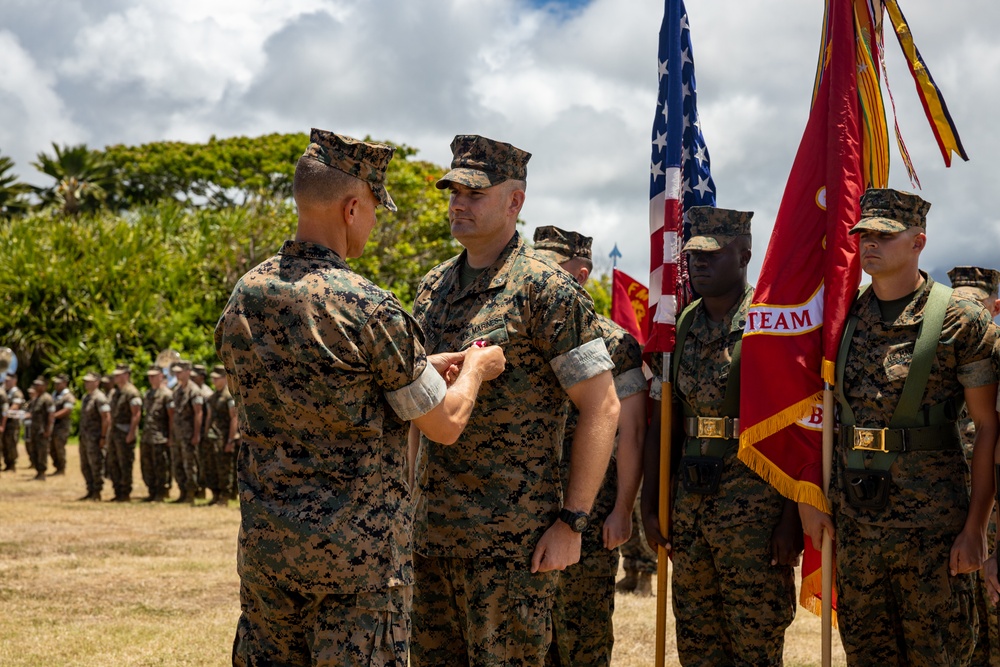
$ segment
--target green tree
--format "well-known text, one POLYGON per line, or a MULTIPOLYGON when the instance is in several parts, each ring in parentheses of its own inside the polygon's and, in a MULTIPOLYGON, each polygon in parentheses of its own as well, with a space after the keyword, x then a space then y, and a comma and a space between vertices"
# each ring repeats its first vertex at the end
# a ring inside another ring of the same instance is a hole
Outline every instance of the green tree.
POLYGON ((18 181, 18 177, 12 173, 14 166, 12 159, 6 156, 0 155, 0 218, 7 218, 25 213, 28 209, 29 203, 27 196, 31 190, 28 185, 18 181))
POLYGON ((43 173, 55 179, 55 183, 45 188, 34 188, 44 207, 55 206, 64 214, 75 216, 85 212, 92 212, 101 208, 110 196, 114 194, 116 182, 111 164, 98 152, 88 149, 85 144, 61 147, 53 142, 54 156, 42 152, 37 155, 37 162, 31 164, 43 173))
POLYGON ((219 209, 250 204, 268 199, 286 199, 290 197, 295 164, 308 144, 308 134, 276 134, 250 138, 243 136, 220 139, 213 137, 205 144, 178 142, 155 142, 138 146, 115 145, 106 148, 102 154, 112 165, 121 187, 116 207, 121 209, 166 200, 176 200, 196 208, 205 207, 219 209))
POLYGON ((612 283, 612 276, 606 272, 596 276, 592 276, 585 286, 585 288, 591 296, 594 302, 595 310, 598 314, 610 317, 611 303, 613 290, 612 283))

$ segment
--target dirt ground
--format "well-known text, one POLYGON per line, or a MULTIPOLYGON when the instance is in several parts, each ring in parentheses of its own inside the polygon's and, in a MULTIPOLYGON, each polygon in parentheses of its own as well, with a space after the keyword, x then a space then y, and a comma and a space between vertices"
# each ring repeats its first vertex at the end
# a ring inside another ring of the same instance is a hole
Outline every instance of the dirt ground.
MULTIPOLYGON (((210 667, 228 665, 239 607, 235 555, 239 516, 238 507, 178 506, 167 503, 111 503, 75 502, 85 491, 75 446, 68 447, 68 474, 34 483, 23 450, 17 471, 0 473, 0 664, 7 667, 98 666, 134 667, 169 666, 210 667)), ((620 594, 616 600, 614 666, 619 667, 646 667, 654 663, 655 599, 620 594)), ((800 608, 787 634, 785 656, 786 666, 820 665, 820 619, 800 608)), ((667 665, 675 665, 672 618, 668 622, 667 665)), ((134 499, 146 495, 136 462, 134 499)), ((834 665, 845 664, 839 640, 834 632, 834 665)), ((110 486, 106 484, 104 497, 111 498, 110 486)))

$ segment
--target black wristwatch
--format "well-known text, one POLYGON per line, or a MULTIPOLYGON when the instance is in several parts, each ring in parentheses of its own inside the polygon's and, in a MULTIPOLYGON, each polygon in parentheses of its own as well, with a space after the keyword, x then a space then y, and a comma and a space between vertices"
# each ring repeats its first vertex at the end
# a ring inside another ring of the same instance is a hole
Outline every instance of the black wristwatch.
POLYGON ((584 512, 575 512, 563 507, 558 515, 558 519, 569 525, 572 530, 578 533, 584 532, 590 524, 590 518, 588 514, 584 512))

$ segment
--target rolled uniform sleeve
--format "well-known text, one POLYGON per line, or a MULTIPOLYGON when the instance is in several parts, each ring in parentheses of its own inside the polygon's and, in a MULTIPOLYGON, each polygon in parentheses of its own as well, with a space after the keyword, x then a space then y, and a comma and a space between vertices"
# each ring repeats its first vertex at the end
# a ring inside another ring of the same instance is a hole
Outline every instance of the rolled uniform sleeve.
POLYGON ((594 339, 551 360, 550 366, 564 389, 568 389, 580 382, 589 379, 614 368, 605 343, 603 339, 594 339))
POLYGON ((614 377, 614 382, 618 399, 622 400, 636 394, 641 393, 646 391, 647 384, 645 376, 641 368, 634 368, 614 377))
POLYGON ((430 412, 445 399, 447 388, 444 380, 427 360, 425 351, 420 341, 421 333, 416 321, 397 303, 387 299, 374 313, 364 328, 362 336, 376 383, 383 391, 387 401, 401 420, 410 421, 430 412))
POLYGON ((967 326, 963 326, 956 349, 957 355, 957 375, 960 383, 966 390, 998 383, 995 358, 998 340, 997 327, 991 320, 986 310, 979 307, 969 319, 967 326))
POLYGON ((534 315, 531 329, 535 345, 549 364, 563 389, 567 389, 582 381, 589 379, 614 368, 589 297, 572 280, 567 274, 560 272, 551 278, 546 290, 546 298, 537 302, 542 306, 534 315))

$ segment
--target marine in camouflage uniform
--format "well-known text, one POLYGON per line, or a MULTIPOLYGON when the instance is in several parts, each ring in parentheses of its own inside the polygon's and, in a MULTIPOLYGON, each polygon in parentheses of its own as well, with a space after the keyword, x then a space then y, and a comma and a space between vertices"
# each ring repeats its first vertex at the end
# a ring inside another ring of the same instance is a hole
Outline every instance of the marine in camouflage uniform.
POLYGON ((994 406, 997 377, 990 360, 997 334, 989 316, 980 305, 943 289, 943 327, 916 414, 893 417, 914 359, 915 341, 924 321, 932 318, 933 280, 916 266, 925 241, 926 215, 930 205, 915 195, 891 190, 868 190, 861 200, 862 218, 850 233, 859 233, 862 268, 873 277, 873 286, 858 296, 849 313, 857 321, 852 336, 841 344, 843 360, 838 362, 844 401, 840 411, 841 422, 852 415, 857 428, 842 424, 835 448, 831 503, 835 524, 839 629, 850 665, 968 665, 979 626, 975 602, 976 569, 980 566, 989 507, 993 448, 999 431, 994 406), (971 500, 967 480, 969 469, 955 422, 964 397, 978 428, 971 500), (865 436, 892 423, 893 428, 881 433, 893 453, 875 452, 865 436), (906 428, 907 450, 896 451, 895 425, 902 419, 925 425, 906 428), (903 277, 911 280, 913 292, 882 301, 877 294, 890 295, 903 277), (883 486, 888 493, 884 503, 866 507, 866 500, 880 499, 883 486), (889 464, 885 484, 875 484, 878 473, 889 464))
POLYGON ((38 394, 35 384, 30 384, 27 389, 28 399, 24 406, 24 417, 23 421, 24 431, 23 435, 26 452, 28 453, 30 465, 31 469, 37 469, 35 448, 32 445, 32 411, 35 400, 38 394))
POLYGON ((143 419, 140 440, 140 467, 143 480, 149 492, 144 502, 156 502, 166 499, 169 495, 171 479, 170 466, 170 425, 172 414, 170 404, 174 393, 167 386, 161 368, 153 364, 147 371, 147 376, 150 386, 143 397, 143 419))
MULTIPOLYGON (((616 392, 620 402, 619 436, 602 485, 590 513, 592 521, 583 534, 580 561, 568 567, 560 574, 553 606, 553 640, 545 661, 546 665, 586 665, 593 667, 610 664, 614 642, 613 617, 615 602, 615 587, 619 558, 618 545, 632 529, 632 516, 641 475, 642 445, 645 428, 646 380, 642 370, 642 357, 640 345, 633 336, 609 319, 598 315, 598 323, 614 366, 613 375, 616 392), (612 546, 607 549, 605 532, 612 546)), ((592 238, 546 225, 535 230, 534 241, 535 251, 572 275, 580 285, 585 285, 592 269, 592 238)), ((578 414, 570 403, 562 454, 561 479, 564 488, 568 486, 573 441, 578 414)))
POLYGON ((86 391, 82 401, 79 428, 79 447, 81 470, 85 481, 87 492, 80 500, 100 500, 104 482, 105 456, 108 436, 111 426, 111 406, 105 394, 98 387, 100 377, 92 373, 87 373, 83 379, 86 391))
POLYGON ((181 493, 176 502, 180 503, 193 503, 197 494, 200 462, 199 450, 204 412, 204 398, 199 388, 190 379, 192 367, 189 361, 181 361, 173 364, 172 371, 178 380, 168 407, 174 411, 171 426, 171 456, 173 463, 173 474, 181 493))
POLYGON ((108 476, 111 480, 114 491, 113 502, 129 502, 132 490, 135 449, 143 402, 140 392, 130 381, 131 371, 128 365, 118 365, 112 374, 116 387, 112 403, 110 436, 106 460, 108 476))
POLYGON ((206 497, 206 489, 214 489, 217 485, 216 456, 211 444, 207 440, 207 434, 210 424, 208 412, 208 401, 215 392, 206 381, 206 367, 202 364, 193 364, 192 369, 191 381, 200 393, 203 400, 203 412, 202 425, 198 449, 199 473, 197 493, 197 498, 202 499, 206 497))
MULTIPOLYGON (((752 213, 707 207, 694 207, 687 210, 692 236, 682 249, 688 256, 692 287, 703 296, 679 317, 673 397, 680 432, 674 432, 672 452, 679 460, 676 470, 676 491, 671 515, 672 596, 678 654, 682 665, 745 666, 782 665, 785 631, 795 616, 793 568, 802 547, 797 508, 738 459, 738 384, 730 385, 730 377, 738 378, 738 350, 754 290, 745 281, 750 256, 750 224, 752 213)), ((656 403, 646 445, 658 453, 663 372, 661 355, 654 355, 651 395, 656 403)), ((657 489, 652 484, 658 477, 658 457, 647 458, 644 512, 656 516, 657 489)))
POLYGON ((21 433, 22 419, 9 416, 10 411, 22 412, 25 408, 26 399, 23 392, 17 385, 17 378, 12 375, 8 375, 4 382, 7 394, 8 405, 7 410, 2 418, 4 427, 2 439, 3 457, 5 466, 4 470, 12 471, 16 470, 16 463, 18 455, 18 444, 21 433))
POLYGON ((481 376, 487 379, 502 370, 501 350, 478 350, 460 358, 462 367, 450 390, 421 345, 419 329, 394 296, 352 271, 344 260, 361 254, 368 231, 374 225, 377 202, 396 210, 382 183, 393 149, 313 129, 310 145, 296 167, 294 193, 300 216, 298 236, 328 239, 332 247, 309 241, 286 241, 278 253, 240 278, 215 331, 216 346, 234 390, 243 435, 237 469, 242 519, 237 549, 242 609, 233 650, 233 665, 362 665, 406 667, 412 582, 412 504, 407 457, 408 419, 426 428, 456 401, 469 411, 481 376))
POLYGON ((52 432, 51 449, 51 455, 55 469, 53 475, 64 475, 66 464, 66 446, 70 433, 72 411, 76 404, 76 398, 69 389, 69 377, 65 374, 61 374, 55 377, 55 387, 56 392, 53 396, 56 410, 53 416, 54 420, 52 432))
POLYGON ((36 395, 31 404, 30 412, 31 422, 29 451, 33 453, 33 460, 36 472, 34 480, 45 481, 52 433, 52 427, 51 418, 56 409, 53 398, 47 390, 48 384, 46 379, 39 377, 33 383, 36 395))
MULTIPOLYGON (((1000 628, 998 622, 997 610, 988 593, 985 579, 981 575, 976 582, 976 605, 980 623, 974 654, 968 667, 1000 667, 1000 628)), ((960 266, 949 271, 948 276, 955 294, 972 301, 979 302, 994 318, 1000 313, 1000 301, 997 296, 1000 283, 1000 271, 978 267, 960 266)), ((975 426, 966 409, 962 411, 959 424, 967 460, 971 467, 975 435, 975 426)), ((987 532, 987 544, 990 549, 996 544, 996 522, 992 512, 987 532)))
POLYGON ((224 506, 233 495, 235 454, 239 437, 239 431, 237 425, 237 413, 234 399, 227 385, 227 380, 224 366, 216 366, 210 375, 215 390, 207 401, 208 414, 206 436, 209 450, 213 458, 214 486, 210 487, 213 495, 212 504, 224 506))
POLYGON ((413 667, 462 665, 541 665, 550 646, 552 605, 560 569, 578 559, 582 531, 611 453, 618 409, 610 371, 612 365, 588 296, 565 271, 553 266, 524 244, 516 232, 516 217, 523 201, 528 153, 507 144, 472 135, 460 135, 452 143, 453 167, 436 185, 451 190, 449 213, 453 235, 467 250, 430 271, 421 282, 414 303, 414 314, 424 332, 428 351, 465 349, 481 341, 503 347, 509 362, 507 371, 482 391, 480 402, 458 444, 448 448, 421 437, 417 470, 420 497, 415 524, 413 667), (563 490, 559 472, 568 395, 581 407, 569 485, 563 490))

